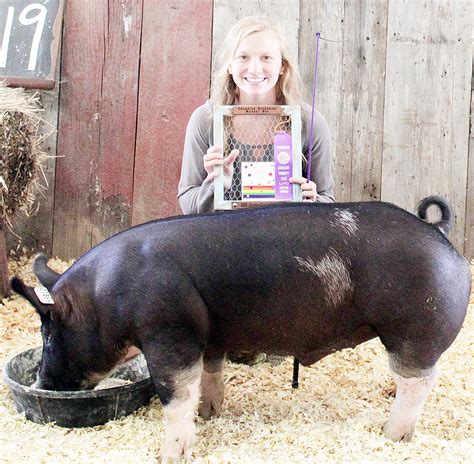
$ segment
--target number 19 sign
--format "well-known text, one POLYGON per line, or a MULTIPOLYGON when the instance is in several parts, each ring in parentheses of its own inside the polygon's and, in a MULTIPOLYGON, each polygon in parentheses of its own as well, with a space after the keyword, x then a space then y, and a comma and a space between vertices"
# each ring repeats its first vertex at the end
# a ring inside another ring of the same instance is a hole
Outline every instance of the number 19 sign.
POLYGON ((0 0, 0 81, 5 81, 8 86, 19 86, 27 88, 52 89, 55 83, 54 77, 59 46, 64 0, 0 0))

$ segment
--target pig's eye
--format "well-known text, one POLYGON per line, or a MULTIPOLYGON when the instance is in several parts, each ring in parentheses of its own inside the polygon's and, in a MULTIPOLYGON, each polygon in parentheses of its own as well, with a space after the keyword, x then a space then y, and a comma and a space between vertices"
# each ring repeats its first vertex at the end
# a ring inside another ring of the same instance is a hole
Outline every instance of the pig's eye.
POLYGON ((50 344, 51 340, 51 334, 48 334, 46 337, 46 344, 50 344))

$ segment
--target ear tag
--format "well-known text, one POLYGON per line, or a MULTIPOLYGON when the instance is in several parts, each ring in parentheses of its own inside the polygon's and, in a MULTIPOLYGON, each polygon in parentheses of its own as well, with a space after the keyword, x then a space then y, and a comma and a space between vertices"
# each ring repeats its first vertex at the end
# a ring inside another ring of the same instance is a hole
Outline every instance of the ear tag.
POLYGON ((34 288, 35 293, 42 304, 54 304, 54 301, 50 294, 46 288, 42 286, 39 286, 34 288))

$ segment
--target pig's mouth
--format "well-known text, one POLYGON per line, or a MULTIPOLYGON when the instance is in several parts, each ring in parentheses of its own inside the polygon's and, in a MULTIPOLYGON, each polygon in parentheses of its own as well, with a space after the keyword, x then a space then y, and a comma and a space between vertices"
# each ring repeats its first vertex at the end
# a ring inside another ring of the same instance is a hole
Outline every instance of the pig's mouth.
POLYGON ((38 375, 34 383, 30 385, 30 388, 35 389, 45 390, 52 391, 83 391, 92 390, 103 380, 108 378, 113 372, 113 370, 104 374, 93 373, 89 374, 87 378, 83 380, 72 385, 67 385, 61 382, 54 382, 50 380, 42 378, 38 375))
POLYGON ((30 388, 35 389, 51 391, 77 391, 81 389, 76 386, 67 386, 60 382, 55 382, 48 380, 43 379, 38 376, 35 382, 29 386, 30 388))
POLYGON ((134 357, 141 352, 133 346, 134 350, 131 356, 126 357, 128 350, 128 346, 124 351, 116 364, 110 370, 99 372, 87 371, 80 374, 72 375, 71 371, 68 376, 69 368, 63 371, 64 375, 55 376, 51 374, 50 369, 44 369, 40 364, 36 373, 36 379, 29 388, 53 391, 86 391, 95 389, 97 387, 102 389, 101 382, 111 377, 115 373, 121 362, 126 361, 134 357))

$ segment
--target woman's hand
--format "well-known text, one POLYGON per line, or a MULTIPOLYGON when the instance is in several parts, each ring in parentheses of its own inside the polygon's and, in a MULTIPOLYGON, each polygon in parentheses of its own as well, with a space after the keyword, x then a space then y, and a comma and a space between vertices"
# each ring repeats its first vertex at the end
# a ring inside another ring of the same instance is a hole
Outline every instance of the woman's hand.
POLYGON ((313 181, 309 181, 303 177, 291 177, 289 180, 290 183, 300 184, 302 192, 303 201, 308 202, 315 202, 317 197, 316 185, 313 181))
POLYGON ((226 191, 230 189, 232 182, 232 178, 234 170, 233 164, 239 152, 237 149, 234 149, 224 161, 223 156, 223 150, 222 146, 212 146, 207 151, 203 158, 204 168, 208 174, 206 180, 213 181, 217 176, 217 170, 215 170, 215 166, 223 166, 224 182, 224 190, 226 191))

